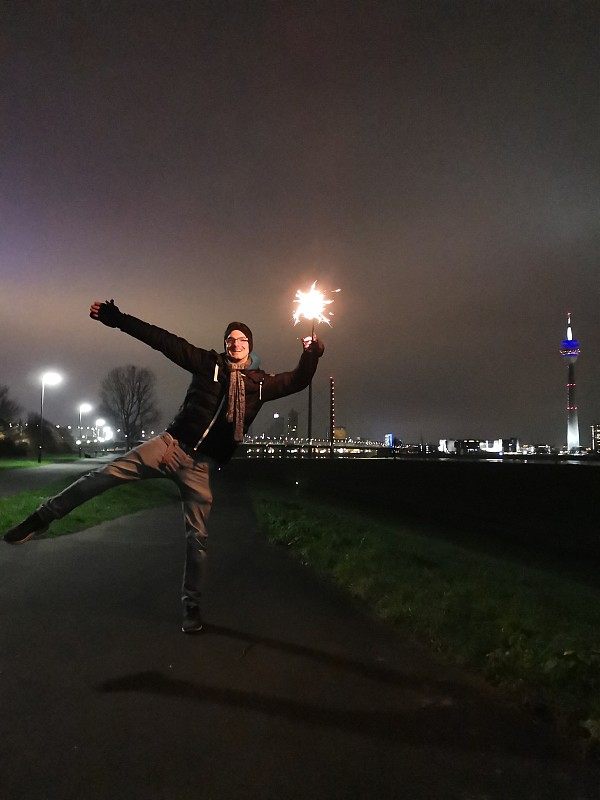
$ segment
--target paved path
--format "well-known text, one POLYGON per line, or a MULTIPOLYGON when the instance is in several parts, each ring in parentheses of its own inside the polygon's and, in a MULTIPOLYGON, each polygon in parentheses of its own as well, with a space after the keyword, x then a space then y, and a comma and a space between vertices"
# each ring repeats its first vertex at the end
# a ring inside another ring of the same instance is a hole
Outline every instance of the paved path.
POLYGON ((211 525, 212 553, 206 606, 207 632, 185 637, 180 631, 179 587, 184 548, 178 504, 102 524, 84 533, 12 547, 0 543, 0 800, 227 800, 243 798, 266 800, 397 800, 600 800, 600 769, 568 759, 548 730, 504 706, 493 692, 460 671, 441 667, 426 650, 389 630, 293 559, 287 551, 264 544, 246 513, 240 485, 227 486, 226 475, 219 480, 211 525))

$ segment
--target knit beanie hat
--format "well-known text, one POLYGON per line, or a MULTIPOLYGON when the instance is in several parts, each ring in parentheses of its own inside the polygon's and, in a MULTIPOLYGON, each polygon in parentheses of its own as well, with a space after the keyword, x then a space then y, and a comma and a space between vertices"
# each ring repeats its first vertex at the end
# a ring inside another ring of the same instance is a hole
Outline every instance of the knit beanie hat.
POLYGON ((251 329, 243 323, 238 321, 230 322, 225 331, 224 336, 224 343, 229 336, 232 331, 237 330, 241 331, 248 339, 249 348, 249 352, 252 352, 253 348, 253 337, 251 329))

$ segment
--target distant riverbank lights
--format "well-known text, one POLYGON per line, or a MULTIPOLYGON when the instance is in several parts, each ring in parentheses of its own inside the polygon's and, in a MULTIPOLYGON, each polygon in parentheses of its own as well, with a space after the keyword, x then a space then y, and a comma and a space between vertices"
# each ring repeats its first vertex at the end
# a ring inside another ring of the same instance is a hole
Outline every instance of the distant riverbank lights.
MULTIPOLYGON (((316 280, 307 292, 301 290, 297 290, 294 302, 297 306, 293 314, 294 324, 297 325, 301 318, 313 321, 313 335, 314 333, 314 324, 323 322, 331 326, 329 317, 333 315, 331 311, 327 313, 327 307, 333 303, 333 299, 327 299, 326 292, 316 289, 316 280)), ((333 292, 338 292, 341 290, 337 289, 333 292)))

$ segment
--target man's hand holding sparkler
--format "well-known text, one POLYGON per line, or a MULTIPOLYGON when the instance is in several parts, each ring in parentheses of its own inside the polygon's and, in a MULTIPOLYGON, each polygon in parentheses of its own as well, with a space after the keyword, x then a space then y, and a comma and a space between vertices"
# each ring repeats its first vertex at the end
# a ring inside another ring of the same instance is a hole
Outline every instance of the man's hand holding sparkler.
POLYGON ((303 348, 306 351, 316 352, 318 359, 324 354, 324 343, 313 334, 312 336, 307 336, 302 339, 303 348))

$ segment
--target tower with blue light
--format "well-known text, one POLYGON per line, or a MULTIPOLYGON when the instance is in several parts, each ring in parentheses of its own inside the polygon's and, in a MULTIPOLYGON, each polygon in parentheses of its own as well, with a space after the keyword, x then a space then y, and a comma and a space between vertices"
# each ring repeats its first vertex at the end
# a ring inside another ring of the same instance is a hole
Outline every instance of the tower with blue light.
POLYGON ((580 353, 578 340, 573 338, 571 322, 571 312, 567 313, 567 324, 566 339, 562 341, 562 345, 560 352, 564 360, 567 364, 568 371, 567 386, 567 449, 570 451, 580 447, 578 416, 576 401, 575 363, 580 353))

